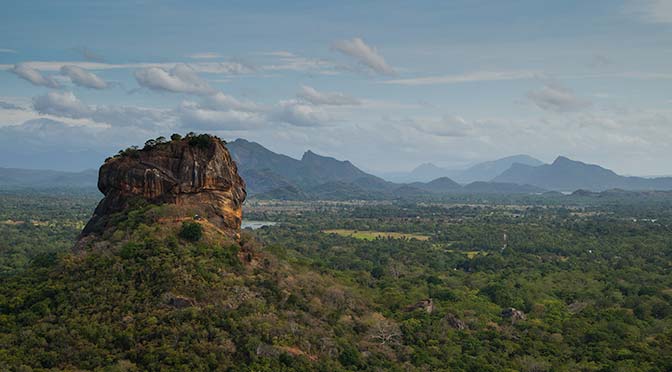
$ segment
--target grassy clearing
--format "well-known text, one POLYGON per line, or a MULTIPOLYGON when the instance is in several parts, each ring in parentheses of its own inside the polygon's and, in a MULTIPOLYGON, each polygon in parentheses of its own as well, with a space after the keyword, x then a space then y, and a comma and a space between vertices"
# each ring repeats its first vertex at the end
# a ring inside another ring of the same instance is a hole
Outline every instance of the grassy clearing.
POLYGON ((440 249, 444 251, 444 252, 455 253, 459 253, 463 254, 467 256, 467 258, 472 259, 477 256, 481 254, 487 254, 486 252, 482 251, 467 251, 452 249, 446 249, 444 248, 452 246, 455 242, 450 242, 448 243, 437 243, 432 245, 433 250, 434 249, 440 249))
POLYGON ((339 234, 337 235, 352 237, 357 239, 366 240, 372 240, 378 238, 407 239, 428 240, 430 236, 418 234, 392 232, 370 231, 363 231, 343 229, 331 229, 329 230, 325 230, 322 232, 329 234, 339 234))

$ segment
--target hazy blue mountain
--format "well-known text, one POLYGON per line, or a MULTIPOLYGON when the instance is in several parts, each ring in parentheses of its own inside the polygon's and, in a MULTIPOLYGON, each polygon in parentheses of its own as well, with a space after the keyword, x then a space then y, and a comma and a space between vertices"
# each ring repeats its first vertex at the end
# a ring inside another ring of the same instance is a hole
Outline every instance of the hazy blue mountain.
POLYGON ((411 171, 407 176, 407 180, 422 182, 428 182, 442 177, 446 177, 450 172, 449 170, 439 167, 431 163, 425 163, 420 165, 411 171))
POLYGON ((18 169, 13 168, 0 168, 0 187, 5 188, 29 188, 40 189, 65 187, 88 188, 95 188, 97 184, 98 172, 95 170, 87 170, 80 172, 67 172, 48 170, 18 169))
POLYGON ((348 190, 353 191, 355 186, 357 190, 378 191, 390 190, 394 188, 394 184, 364 172, 348 161, 343 161, 316 154, 310 150, 305 152, 300 160, 270 151, 260 144, 242 139, 227 143, 227 147, 238 165, 241 176, 246 180, 249 194, 267 193, 277 188, 283 188, 287 190, 301 190, 310 194, 319 194, 319 190, 324 190, 329 194, 347 194, 348 190), (333 183, 329 189, 317 187, 329 183, 333 183), (334 190, 339 188, 344 189, 338 192, 334 190))
POLYGON ((461 191, 462 187, 460 184, 447 177, 440 177, 426 183, 420 182, 416 182, 408 184, 408 186, 418 189, 435 193, 446 193, 458 191, 461 191))
MULTIPOLYGON (((350 162, 319 155, 311 151, 306 151, 300 160, 270 151, 258 143, 239 139, 226 144, 238 166, 241 176, 245 179, 249 194, 271 198, 290 199, 386 199, 402 197, 418 197, 423 195, 461 193, 541 193, 548 190, 571 191, 582 189, 589 191, 600 191, 612 189, 635 190, 672 190, 672 177, 650 178, 620 176, 612 171, 599 166, 571 160, 565 157, 559 157, 551 164, 542 164, 537 160, 528 156, 520 155, 478 164, 461 171, 462 180, 484 177, 496 172, 511 161, 520 160, 528 164, 514 162, 510 167, 491 181, 474 181, 461 184, 452 177, 440 176, 426 182, 394 183, 364 172, 350 162)), ((0 168, 0 188, 11 188, 96 187, 97 171, 70 172, 8 168, 0 168)), ((440 168, 430 164, 424 164, 417 174, 429 175, 440 168)))
POLYGON ((533 166, 543 165, 543 162, 528 155, 515 155, 495 160, 478 163, 464 169, 453 169, 443 168, 430 163, 424 163, 409 172, 388 173, 383 176, 387 179, 396 182, 428 182, 443 177, 447 177, 459 183, 465 184, 477 181, 489 181, 508 169, 514 164, 518 163, 533 166))
POLYGON ((580 189, 592 191, 601 191, 611 189, 636 190, 672 190, 672 178, 668 177, 656 178, 628 177, 619 175, 608 169, 595 165, 572 160, 560 155, 552 164, 533 166, 515 163, 503 173, 495 178, 493 182, 504 182, 522 184, 527 184, 550 190, 567 191, 574 191, 580 189))
POLYGON ((476 164, 464 170, 456 172, 451 177, 458 182, 465 183, 469 183, 477 181, 489 181, 496 177, 511 167, 515 163, 531 166, 538 166, 544 164, 543 162, 528 155, 515 155, 491 161, 488 161, 476 164))

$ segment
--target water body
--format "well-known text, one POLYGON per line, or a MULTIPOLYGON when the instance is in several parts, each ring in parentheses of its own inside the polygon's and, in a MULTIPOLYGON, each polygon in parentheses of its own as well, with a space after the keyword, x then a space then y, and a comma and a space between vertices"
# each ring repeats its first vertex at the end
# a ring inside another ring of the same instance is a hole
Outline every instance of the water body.
POLYGON ((247 220, 243 220, 241 226, 241 228, 246 229, 244 228, 249 228, 253 230, 258 229, 262 227, 269 226, 273 226, 277 224, 276 222, 270 221, 263 221, 247 220))

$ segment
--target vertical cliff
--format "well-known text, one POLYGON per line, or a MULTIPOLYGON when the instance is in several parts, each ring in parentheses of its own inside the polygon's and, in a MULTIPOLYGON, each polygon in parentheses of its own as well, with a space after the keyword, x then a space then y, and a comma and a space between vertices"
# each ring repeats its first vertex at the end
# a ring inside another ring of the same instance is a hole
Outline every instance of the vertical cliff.
POLYGON ((98 188, 105 195, 97 207, 92 217, 83 230, 82 236, 102 231, 107 227, 113 214, 125 210, 138 201, 145 201, 152 204, 161 204, 170 203, 178 206, 192 217, 197 214, 222 230, 229 236, 238 236, 242 218, 242 204, 246 196, 245 183, 238 174, 237 167, 225 145, 219 138, 207 135, 199 135, 176 139, 169 142, 151 141, 142 149, 128 149, 109 159, 101 166, 99 173, 98 188))

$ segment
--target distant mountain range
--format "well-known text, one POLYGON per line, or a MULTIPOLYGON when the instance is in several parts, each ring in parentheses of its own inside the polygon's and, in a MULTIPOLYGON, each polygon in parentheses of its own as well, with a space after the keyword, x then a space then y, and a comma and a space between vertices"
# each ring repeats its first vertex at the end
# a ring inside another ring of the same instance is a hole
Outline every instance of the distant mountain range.
POLYGON ((38 189, 67 187, 90 188, 96 187, 97 182, 98 172, 92 169, 79 172, 71 172, 47 170, 18 169, 16 168, 0 168, 0 187, 7 188, 33 188, 38 189))
POLYGON ((442 177, 448 177, 457 182, 464 184, 480 181, 489 181, 496 177, 516 163, 532 166, 538 166, 545 163, 528 155, 515 155, 491 161, 488 161, 476 164, 464 169, 452 169, 442 168, 430 163, 424 163, 409 172, 405 172, 380 174, 385 178, 391 181, 398 182, 427 182, 442 177))
POLYGON ((239 167, 239 172, 247 184, 248 193, 263 198, 292 199, 308 199, 312 198, 331 199, 379 199, 451 193, 520 193, 543 192, 543 189, 527 185, 523 186, 511 184, 496 184, 485 182, 475 182, 463 186, 447 177, 439 177, 428 182, 394 183, 364 172, 348 161, 342 161, 316 154, 311 151, 306 151, 300 160, 272 152, 259 144, 241 139, 226 144, 239 167))
MULTIPOLYGON (((602 167, 559 157, 550 165, 525 155, 518 155, 478 164, 459 171, 451 171, 429 164, 421 165, 412 172, 414 177, 428 180, 409 182, 392 182, 363 171, 350 162, 319 155, 311 151, 306 151, 300 160, 273 152, 259 144, 241 139, 226 144, 247 186, 248 195, 260 198, 279 199, 328 199, 332 200, 410 198, 447 194, 536 194, 551 191, 569 191, 583 190, 595 192, 614 189, 631 190, 672 190, 672 177, 650 178, 622 176, 602 167)), ((67 187, 96 188, 97 171, 69 172, 7 168, 0 168, 0 188, 50 188, 67 187)))
POLYGON ((551 164, 546 164, 538 166, 533 166, 517 163, 513 164, 510 168, 493 179, 494 182, 500 182, 522 184, 527 184, 550 190, 565 191, 573 191, 581 189, 593 191, 602 191, 612 189, 635 190, 672 190, 672 177, 648 178, 621 176, 610 170, 596 165, 576 161, 560 156, 551 164))

